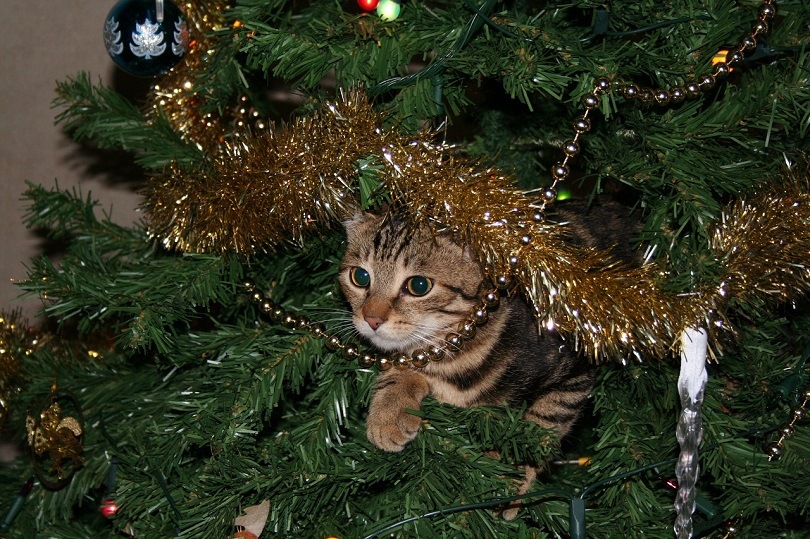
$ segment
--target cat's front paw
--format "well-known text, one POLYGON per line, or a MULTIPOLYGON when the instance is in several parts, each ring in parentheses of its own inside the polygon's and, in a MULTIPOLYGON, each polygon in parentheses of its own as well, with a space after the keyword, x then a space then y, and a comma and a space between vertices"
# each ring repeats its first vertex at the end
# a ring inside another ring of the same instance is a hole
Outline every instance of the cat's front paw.
POLYGON ((367 422, 367 437, 377 448, 390 452, 398 452, 403 450, 405 446, 417 436, 422 420, 417 416, 402 410, 395 412, 389 411, 385 413, 370 413, 367 422))

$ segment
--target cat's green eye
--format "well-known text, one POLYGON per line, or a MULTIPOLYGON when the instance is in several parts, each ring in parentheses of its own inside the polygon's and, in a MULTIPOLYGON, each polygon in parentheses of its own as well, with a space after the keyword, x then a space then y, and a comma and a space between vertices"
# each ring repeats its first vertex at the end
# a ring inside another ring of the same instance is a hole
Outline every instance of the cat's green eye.
POLYGON ((405 284, 405 290, 412 295, 417 296, 424 296, 432 289, 433 285, 432 281, 428 278, 421 276, 413 276, 408 279, 405 284))
POLYGON ((351 282, 356 286, 363 288, 370 286, 370 274, 364 269, 360 267, 354 267, 349 270, 349 274, 351 282))

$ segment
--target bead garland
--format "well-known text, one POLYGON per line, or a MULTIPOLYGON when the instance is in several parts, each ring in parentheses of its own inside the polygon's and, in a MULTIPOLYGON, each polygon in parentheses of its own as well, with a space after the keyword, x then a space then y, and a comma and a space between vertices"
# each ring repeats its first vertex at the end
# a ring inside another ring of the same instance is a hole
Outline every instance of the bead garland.
MULTIPOLYGON (((617 80, 616 84, 621 95, 629 101, 637 100, 646 105, 666 106, 670 104, 678 104, 689 98, 697 98, 702 92, 712 89, 718 81, 726 77, 735 65, 742 61, 746 53, 755 49, 757 45, 757 38, 767 33, 769 29, 768 23, 776 16, 776 0, 764 0, 759 8, 757 21, 752 28, 735 46, 730 48, 724 60, 715 63, 713 72, 668 89, 661 88, 653 89, 617 80)), ((589 116, 592 111, 599 108, 601 97, 612 89, 614 83, 608 75, 596 78, 593 90, 582 98, 580 102, 585 111, 573 122, 574 137, 564 143, 562 147, 565 157, 551 168, 552 185, 544 190, 538 206, 541 211, 557 198, 557 185, 567 179, 570 173, 568 163, 581 151, 580 137, 590 131, 591 127, 589 116)))
POLYGON ((779 438, 775 441, 770 443, 765 446, 765 452, 768 456, 769 461, 775 461, 781 459, 783 452, 783 444, 785 440, 791 437, 795 434, 796 423, 804 419, 807 415, 807 409, 810 404, 810 389, 805 389, 802 395, 803 399, 802 403, 792 409, 791 416, 791 420, 779 429, 779 438))
MULTIPOLYGON (((509 266, 508 272, 493 272, 491 268, 485 268, 486 279, 495 285, 486 286, 478 302, 455 332, 448 333, 441 344, 419 349, 410 355, 380 356, 360 352, 357 346, 343 343, 336 335, 328 333, 324 325, 286 311, 262 293, 251 280, 243 283, 251 299, 272 321, 288 328, 308 331, 317 337, 325 339, 327 348, 340 354, 366 368, 376 366, 378 370, 422 368, 432 361, 442 361, 449 353, 458 352, 464 344, 474 338, 477 328, 488 321, 488 311, 498 307, 501 292, 513 289, 515 280, 514 270, 521 261, 517 253, 532 242, 531 235, 522 232, 527 226, 519 219, 514 226, 521 246, 506 258, 509 266)), ((546 207, 557 199, 557 186, 569 178, 570 171, 569 162, 581 152, 581 137, 591 130, 590 114, 599 108, 601 97, 615 89, 628 101, 637 100, 646 105, 666 106, 699 97, 701 93, 711 89, 731 72, 733 66, 743 61, 746 53, 756 48, 759 37, 769 32, 769 22, 776 16, 776 0, 763 0, 758 10, 758 18, 750 31, 719 62, 715 62, 713 72, 668 89, 660 88, 654 89, 622 81, 618 76, 600 76, 595 79, 593 90, 580 99, 584 112, 573 121, 574 136, 561 146, 565 157, 551 168, 552 184, 542 191, 540 199, 531 206, 535 209, 529 218, 536 223, 544 223, 546 207)), ((774 446, 781 455, 782 437, 774 446)))
POLYGON ((477 328, 485 324, 489 318, 489 312, 497 308, 500 302, 501 291, 507 289, 512 280, 505 278, 496 280, 497 285, 487 289, 480 295, 479 300, 465 319, 458 326, 455 332, 449 332, 441 343, 430 347, 417 349, 411 355, 399 354, 392 357, 384 355, 378 356, 361 352, 357 346, 343 343, 338 336, 328 333, 324 325, 318 322, 312 322, 305 317, 288 312, 278 305, 257 288, 253 281, 247 280, 243 284, 249 295, 250 300, 273 322, 288 328, 307 331, 324 340, 327 348, 332 351, 338 352, 347 359, 357 361, 360 367, 369 368, 374 366, 381 371, 386 371, 393 367, 402 370, 410 368, 423 368, 431 361, 436 362, 441 361, 450 354, 457 352, 469 341, 475 337, 477 328))

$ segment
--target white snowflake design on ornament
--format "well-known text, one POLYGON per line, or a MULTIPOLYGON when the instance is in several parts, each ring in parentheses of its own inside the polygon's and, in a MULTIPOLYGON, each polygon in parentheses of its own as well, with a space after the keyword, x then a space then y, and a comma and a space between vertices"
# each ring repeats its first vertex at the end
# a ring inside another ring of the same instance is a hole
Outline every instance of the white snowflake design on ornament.
POLYGON ((174 41, 172 45, 172 52, 177 56, 182 56, 187 50, 189 38, 189 34, 186 22, 181 18, 180 20, 174 23, 175 28, 174 37, 174 41))
POLYGON ((118 30, 119 24, 113 17, 105 21, 103 35, 105 46, 110 55, 119 55, 123 50, 123 45, 120 41, 121 37, 121 32, 118 30))
POLYGON ((132 34, 132 43, 130 45, 130 49, 135 56, 146 59, 159 56, 165 52, 166 48, 164 41, 164 35, 158 23, 152 23, 149 18, 146 18, 143 24, 136 23, 135 30, 132 34))

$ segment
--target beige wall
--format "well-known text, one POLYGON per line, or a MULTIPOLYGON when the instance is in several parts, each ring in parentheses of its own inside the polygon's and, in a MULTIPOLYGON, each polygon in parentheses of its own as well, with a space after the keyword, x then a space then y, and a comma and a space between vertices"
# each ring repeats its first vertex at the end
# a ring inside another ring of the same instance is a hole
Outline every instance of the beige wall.
POLYGON ((132 177, 140 174, 132 165, 115 166, 119 156, 100 155, 83 149, 61 133, 60 128, 53 125, 54 111, 50 109, 55 81, 71 77, 81 71, 88 71, 93 77, 135 95, 143 91, 146 82, 127 77, 118 72, 103 47, 102 32, 104 17, 117 0, 72 0, 65 2, 50 0, 2 0, 3 14, 0 20, 0 310, 7 311, 19 306, 31 321, 41 305, 38 300, 18 301, 19 290, 10 281, 25 277, 25 264, 33 257, 42 254, 45 244, 43 238, 26 229, 22 223, 24 205, 19 199, 27 180, 51 187, 57 179, 61 188, 81 187, 83 193, 91 192, 107 208, 112 207, 114 220, 125 225, 139 218, 135 210, 139 200, 134 191, 139 185, 132 177))

